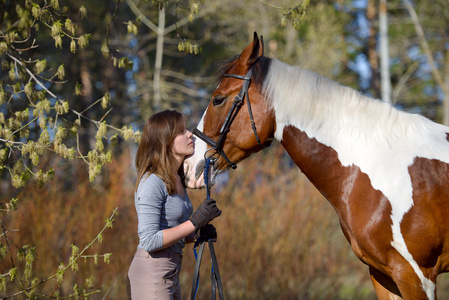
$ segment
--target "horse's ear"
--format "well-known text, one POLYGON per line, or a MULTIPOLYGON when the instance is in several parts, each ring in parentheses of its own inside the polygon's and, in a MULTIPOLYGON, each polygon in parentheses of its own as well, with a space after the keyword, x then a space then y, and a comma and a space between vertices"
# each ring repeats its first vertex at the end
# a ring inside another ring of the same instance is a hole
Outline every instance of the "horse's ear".
POLYGON ((262 35, 260 42, 256 32, 254 32, 254 37, 253 42, 246 47, 242 52, 237 63, 243 67, 244 66, 250 66, 255 62, 257 58, 263 55, 263 44, 262 35))

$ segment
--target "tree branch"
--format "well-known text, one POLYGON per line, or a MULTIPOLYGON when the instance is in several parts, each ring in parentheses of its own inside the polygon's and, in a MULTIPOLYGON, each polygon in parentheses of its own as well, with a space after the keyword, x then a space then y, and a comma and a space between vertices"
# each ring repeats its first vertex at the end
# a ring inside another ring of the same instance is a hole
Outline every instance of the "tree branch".
MULTIPOLYGON (((99 240, 100 237, 107 228, 111 228, 114 220, 114 216, 117 214, 118 208, 115 208, 113 211, 111 216, 105 220, 106 224, 97 235, 89 244, 84 247, 84 249, 75 256, 69 262, 62 270, 63 272, 76 263, 79 258, 82 257, 85 252, 90 248, 91 248, 94 243, 99 240)), ((56 277, 57 277, 58 273, 56 273, 48 277, 27 288, 24 288, 20 291, 12 295, 7 296, 0 299, 9 299, 25 293, 35 288, 56 277)), ((2 225, 3 233, 5 230, 2 225)))
POLYGON ((406 72, 402 75, 400 79, 396 85, 393 89, 392 93, 392 97, 391 101, 393 105, 396 104, 397 101, 399 97, 400 92, 404 86, 407 81, 416 69, 418 68, 419 64, 418 62, 414 62, 407 68, 406 72))
MULTIPOLYGON (((190 22, 188 18, 189 17, 186 17, 169 26, 165 28, 164 34, 167 34, 186 24, 190 22)), ((201 10, 195 15, 195 19, 198 19, 206 15, 211 12, 215 11, 215 8, 213 7, 209 8, 209 7, 201 10)))
POLYGON ((178 84, 170 82, 164 82, 164 85, 171 88, 172 89, 177 90, 181 92, 190 96, 199 97, 203 98, 204 99, 210 99, 210 94, 206 92, 203 93, 193 89, 188 88, 183 85, 178 84))
POLYGON ((430 49, 425 36, 424 32, 422 28, 415 10, 411 4, 410 0, 404 0, 404 4, 408 11, 418 36, 421 41, 422 48, 427 58, 429 64, 431 68, 432 73, 437 83, 445 94, 448 96, 449 92, 447 88, 444 83, 444 81, 436 66, 430 49))
POLYGON ((172 70, 162 70, 161 72, 163 76, 171 77, 176 78, 182 80, 186 80, 191 81, 197 83, 209 83, 214 81, 215 79, 216 78, 212 76, 208 77, 197 77, 185 75, 185 74, 180 72, 176 72, 172 70))
POLYGON ((157 33, 158 29, 158 27, 145 16, 139 9, 132 0, 127 0, 126 2, 136 16, 141 18, 142 23, 144 24, 154 32, 157 33))

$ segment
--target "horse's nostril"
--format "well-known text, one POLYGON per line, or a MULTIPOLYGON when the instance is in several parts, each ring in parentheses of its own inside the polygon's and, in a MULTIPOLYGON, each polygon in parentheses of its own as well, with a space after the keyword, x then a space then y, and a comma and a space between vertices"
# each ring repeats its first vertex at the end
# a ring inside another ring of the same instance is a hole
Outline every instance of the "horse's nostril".
POLYGON ((200 176, 202 173, 204 169, 205 162, 204 159, 202 160, 197 164, 195 172, 195 179, 197 180, 200 176))

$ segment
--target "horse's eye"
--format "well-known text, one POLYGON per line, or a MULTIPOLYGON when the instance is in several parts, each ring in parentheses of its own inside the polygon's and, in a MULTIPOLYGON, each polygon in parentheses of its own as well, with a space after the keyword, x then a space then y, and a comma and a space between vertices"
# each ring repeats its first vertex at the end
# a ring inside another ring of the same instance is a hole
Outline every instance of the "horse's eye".
POLYGON ((223 104, 226 99, 226 97, 219 95, 218 95, 213 98, 213 104, 214 106, 218 106, 222 104, 223 104))

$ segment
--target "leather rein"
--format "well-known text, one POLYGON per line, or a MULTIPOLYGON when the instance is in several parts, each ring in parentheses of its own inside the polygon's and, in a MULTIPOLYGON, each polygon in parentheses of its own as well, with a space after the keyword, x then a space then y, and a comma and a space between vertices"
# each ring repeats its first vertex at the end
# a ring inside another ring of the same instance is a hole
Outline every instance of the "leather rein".
POLYGON ((208 151, 212 149, 218 154, 214 161, 215 161, 221 156, 225 159, 229 168, 236 169, 237 165, 228 158, 224 152, 223 149, 227 134, 230 130, 230 126, 236 117, 240 109, 243 105, 244 100, 246 96, 249 114, 253 131, 258 144, 262 146, 262 144, 258 135, 253 117, 248 91, 251 82, 252 70, 251 67, 245 76, 233 74, 224 74, 223 77, 228 77, 243 80, 243 85, 241 89, 235 99, 228 113, 226 118, 220 131, 220 135, 217 142, 216 142, 202 132, 196 128, 192 132, 211 147, 208 151))

